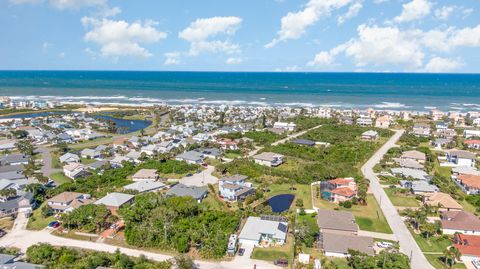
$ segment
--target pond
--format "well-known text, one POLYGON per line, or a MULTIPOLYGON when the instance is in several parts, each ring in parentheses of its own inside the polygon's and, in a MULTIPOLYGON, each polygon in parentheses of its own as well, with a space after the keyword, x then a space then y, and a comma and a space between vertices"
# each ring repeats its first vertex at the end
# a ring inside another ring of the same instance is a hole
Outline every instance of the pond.
POLYGON ((124 134, 139 131, 148 127, 152 124, 152 122, 147 120, 129 120, 117 118, 110 116, 102 115, 98 115, 93 118, 105 120, 110 120, 116 124, 118 134, 124 134))
POLYGON ((272 208, 272 212, 277 213, 281 213, 288 210, 290 207, 295 197, 294 195, 290 194, 282 194, 271 197, 269 200, 267 200, 265 204, 270 206, 272 208))

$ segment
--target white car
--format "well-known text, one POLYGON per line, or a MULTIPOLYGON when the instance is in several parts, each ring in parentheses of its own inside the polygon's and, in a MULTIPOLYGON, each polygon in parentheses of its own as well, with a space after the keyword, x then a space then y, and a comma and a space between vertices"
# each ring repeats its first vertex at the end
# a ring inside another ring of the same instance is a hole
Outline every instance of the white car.
POLYGON ((480 260, 476 259, 477 260, 473 260, 472 263, 476 269, 480 269, 480 260))
POLYGON ((394 247, 393 243, 387 242, 377 242, 377 246, 381 248, 392 248, 394 247))

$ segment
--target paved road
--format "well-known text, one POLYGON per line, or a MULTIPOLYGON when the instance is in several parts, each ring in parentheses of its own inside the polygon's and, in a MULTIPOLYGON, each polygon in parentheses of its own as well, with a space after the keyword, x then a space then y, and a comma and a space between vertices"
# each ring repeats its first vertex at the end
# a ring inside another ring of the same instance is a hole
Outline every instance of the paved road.
POLYGON ((188 186, 206 186, 209 184, 214 184, 218 183, 218 178, 213 176, 212 174, 215 170, 215 167, 210 165, 204 170, 203 170, 199 173, 193 174, 192 176, 188 177, 184 177, 180 179, 180 183, 181 183, 188 186))
POLYGON ((43 163, 41 170, 43 175, 47 177, 48 177, 52 176, 50 175, 56 172, 61 171, 61 169, 57 169, 53 168, 52 163, 52 158, 51 151, 54 150, 43 145, 38 147, 36 151, 40 153, 42 156, 42 165, 43 163))
MULTIPOLYGON (((15 247, 19 248, 24 252, 31 246, 40 243, 47 243, 56 246, 61 246, 79 248, 114 253, 117 249, 127 255, 137 257, 143 255, 149 259, 157 261, 171 260, 172 256, 135 249, 114 246, 103 243, 65 238, 52 235, 49 230, 35 231, 31 231, 25 230, 27 219, 19 215, 15 221, 12 231, 0 239, 0 246, 5 247, 15 247)), ((233 260, 229 261, 216 262, 200 261, 196 261, 197 269, 246 269, 253 268, 255 264, 257 269, 273 269, 277 268, 272 263, 256 260, 252 260, 245 256, 242 257, 236 256, 233 260)))
POLYGON ((400 245, 400 251, 412 258, 411 259, 411 268, 433 269, 416 243, 413 237, 402 220, 398 212, 389 199, 379 182, 379 180, 373 171, 373 167, 381 160, 386 152, 391 148, 396 146, 395 144, 404 132, 404 130, 399 130, 369 159, 361 169, 366 178, 370 180, 370 188, 373 193, 383 212, 400 245))

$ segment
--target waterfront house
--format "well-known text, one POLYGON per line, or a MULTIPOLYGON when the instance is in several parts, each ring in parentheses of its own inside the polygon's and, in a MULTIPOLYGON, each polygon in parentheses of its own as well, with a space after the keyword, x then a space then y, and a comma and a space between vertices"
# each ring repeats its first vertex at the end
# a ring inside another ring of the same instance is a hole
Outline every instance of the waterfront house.
POLYGON ((478 217, 471 213, 463 211, 440 211, 440 215, 443 234, 452 235, 456 233, 465 234, 476 235, 480 235, 480 220, 478 217))
POLYGON ((238 237, 240 244, 257 246, 262 245, 281 245, 285 244, 287 238, 288 230, 288 221, 279 216, 270 216, 254 217, 252 216, 247 218, 247 220, 242 229, 238 237))
POLYGON ((90 195, 88 194, 73 192, 63 192, 47 200, 47 205, 56 213, 61 213, 70 212, 79 207, 83 205, 89 204, 93 202, 90 195))
POLYGON ((339 203, 343 202, 348 201, 356 197, 357 191, 356 183, 353 178, 336 178, 328 181, 328 186, 322 190, 322 197, 325 199, 334 203, 339 203))
POLYGON ((249 178, 246 176, 236 174, 231 176, 225 176, 219 180, 219 190, 220 196, 224 199, 231 201, 243 200, 248 196, 254 194, 255 190, 253 189, 251 184, 245 181, 249 178))
POLYGON ((134 195, 127 194, 114 192, 108 194, 94 203, 97 205, 105 205, 112 213, 112 214, 116 215, 118 210, 122 207, 127 204, 132 204, 134 199, 134 195))
POLYGON ((272 167, 276 167, 282 164, 283 162, 283 155, 271 152, 264 152, 253 156, 255 163, 266 166, 272 167))

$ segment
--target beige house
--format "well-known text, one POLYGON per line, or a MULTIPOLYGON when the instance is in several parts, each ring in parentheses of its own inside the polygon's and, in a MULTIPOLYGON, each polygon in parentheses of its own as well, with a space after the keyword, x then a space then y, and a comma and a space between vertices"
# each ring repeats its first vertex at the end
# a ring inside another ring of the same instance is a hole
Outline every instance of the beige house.
POLYGON ((262 165, 271 167, 275 167, 281 165, 283 162, 283 155, 271 152, 264 152, 257 155, 253 156, 255 163, 262 165))
POLYGON ((156 169, 142 169, 138 171, 132 176, 132 180, 134 181, 138 181, 149 180, 156 181, 159 177, 156 169))
POLYGON ((89 194, 86 194, 74 192, 63 192, 47 200, 47 204, 54 212, 59 213, 70 212, 79 207, 83 205, 89 204, 93 202, 89 194))
POLYGON ((425 193, 423 197, 423 203, 428 205, 435 206, 439 206, 441 210, 451 211, 458 210, 462 210, 462 206, 454 199, 448 194, 439 192, 435 192, 437 193, 425 193))

